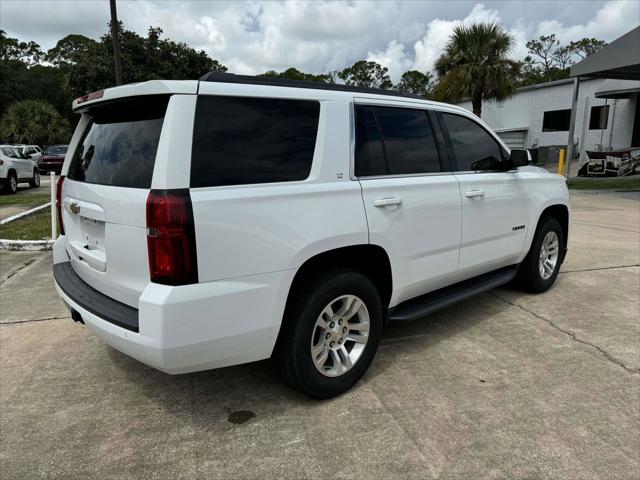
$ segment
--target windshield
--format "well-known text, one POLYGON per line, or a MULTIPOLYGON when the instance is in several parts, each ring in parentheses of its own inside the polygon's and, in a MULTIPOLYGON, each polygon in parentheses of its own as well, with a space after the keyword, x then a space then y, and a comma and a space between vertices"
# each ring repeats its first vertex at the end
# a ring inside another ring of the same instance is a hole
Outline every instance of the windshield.
POLYGON ((2 147, 1 149, 3 154, 9 157, 14 158, 18 158, 16 153, 12 148, 8 147, 2 147))
POLYGON ((66 154, 68 146, 64 145, 58 145, 56 146, 50 146, 45 150, 45 154, 50 155, 62 155, 66 154))

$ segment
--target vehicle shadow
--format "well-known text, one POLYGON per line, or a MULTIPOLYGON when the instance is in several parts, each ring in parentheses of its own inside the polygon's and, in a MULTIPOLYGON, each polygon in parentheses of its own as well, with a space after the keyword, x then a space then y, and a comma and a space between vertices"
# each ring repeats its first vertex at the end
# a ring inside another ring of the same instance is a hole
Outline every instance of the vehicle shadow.
MULTIPOLYGON (((391 323, 384 329, 377 355, 369 370, 353 389, 334 399, 325 402, 312 399, 287 386, 278 376, 269 360, 231 367, 174 376, 165 374, 142 364, 111 348, 106 349, 111 361, 127 379, 126 388, 137 390, 160 409, 182 418, 190 417, 194 424, 208 427, 216 423, 241 423, 256 416, 275 417, 299 413, 303 415, 332 402, 352 403, 362 396, 370 395, 378 377, 401 360, 402 356, 418 354, 454 336, 459 335, 500 314, 512 306, 491 293, 486 293, 416 321, 391 323)), ((523 296, 527 293, 516 293, 523 296)))

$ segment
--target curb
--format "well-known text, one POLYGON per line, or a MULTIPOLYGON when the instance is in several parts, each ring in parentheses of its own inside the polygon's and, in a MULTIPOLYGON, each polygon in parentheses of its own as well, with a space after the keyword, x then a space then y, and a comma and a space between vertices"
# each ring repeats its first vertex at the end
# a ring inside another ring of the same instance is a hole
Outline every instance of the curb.
POLYGON ((0 239, 0 250, 19 251, 40 251, 51 250, 54 242, 54 240, 20 240, 0 239))

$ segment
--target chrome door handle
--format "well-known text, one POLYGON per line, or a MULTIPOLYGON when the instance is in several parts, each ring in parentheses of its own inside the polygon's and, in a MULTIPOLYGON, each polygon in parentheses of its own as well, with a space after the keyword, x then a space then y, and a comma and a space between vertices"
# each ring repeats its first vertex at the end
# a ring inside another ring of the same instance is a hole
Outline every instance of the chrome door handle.
POLYGON ((476 198, 483 197, 485 194, 485 192, 481 190, 472 190, 467 192, 466 191, 465 196, 468 198, 476 198))
POLYGON ((377 207, 398 206, 402 204, 403 202, 401 198, 397 197, 390 197, 388 198, 384 198, 378 199, 374 201, 374 206, 377 207))

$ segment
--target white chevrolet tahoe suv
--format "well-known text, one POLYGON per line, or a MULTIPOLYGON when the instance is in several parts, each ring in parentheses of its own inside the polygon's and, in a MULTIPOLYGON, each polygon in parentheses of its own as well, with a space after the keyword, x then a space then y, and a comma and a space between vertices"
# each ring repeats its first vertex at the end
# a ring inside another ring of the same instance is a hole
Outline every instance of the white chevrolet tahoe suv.
POLYGON ((56 288, 73 315, 108 345, 166 373, 177 374, 272 358, 285 381, 313 397, 324 398, 344 392, 363 375, 374 357, 384 323, 417 319, 463 299, 514 280, 527 290, 540 293, 553 285, 566 252, 569 223, 569 196, 564 178, 528 164, 526 151, 512 151, 479 119, 462 108, 387 91, 212 73, 197 81, 152 81, 108 89, 77 99, 72 107, 82 115, 68 151, 58 186, 58 207, 62 233, 54 245, 54 273, 56 288))

